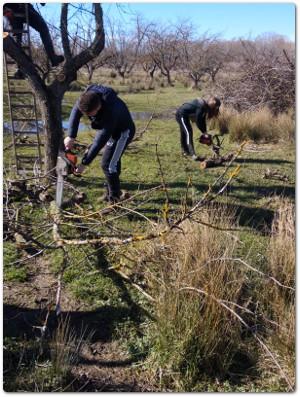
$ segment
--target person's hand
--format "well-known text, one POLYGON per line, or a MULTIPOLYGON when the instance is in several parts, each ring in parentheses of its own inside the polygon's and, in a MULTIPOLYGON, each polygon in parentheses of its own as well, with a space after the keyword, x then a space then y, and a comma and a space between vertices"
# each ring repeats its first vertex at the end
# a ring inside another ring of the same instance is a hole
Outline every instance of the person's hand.
POLYGON ((83 164, 79 164, 75 169, 75 174, 78 174, 79 175, 83 173, 85 169, 85 166, 83 164))
POLYGON ((70 137, 66 137, 64 140, 64 145, 66 150, 70 150, 72 149, 74 145, 75 139, 70 137))

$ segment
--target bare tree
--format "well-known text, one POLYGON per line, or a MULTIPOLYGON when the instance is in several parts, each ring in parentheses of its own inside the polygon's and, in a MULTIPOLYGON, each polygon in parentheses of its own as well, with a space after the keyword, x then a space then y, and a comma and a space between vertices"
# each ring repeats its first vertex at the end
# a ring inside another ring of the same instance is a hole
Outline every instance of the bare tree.
POLYGON ((147 77, 149 76, 150 78, 150 84, 149 82, 150 88, 153 84, 154 78, 154 74, 157 69, 157 65, 153 60, 149 53, 149 49, 147 43, 142 47, 141 52, 139 58, 139 63, 142 67, 145 72, 147 77))
POLYGON ((120 24, 111 20, 108 20, 107 29, 107 44, 106 55, 107 53, 106 61, 107 65, 116 71, 122 78, 124 80, 126 76, 130 75, 137 62, 145 35, 149 27, 143 23, 138 15, 135 20, 135 25, 134 30, 130 32, 126 32, 121 28, 120 24))
POLYGON ((206 66, 206 70, 207 74, 211 77, 213 83, 215 83, 217 74, 223 69, 226 62, 229 57, 229 52, 224 42, 219 41, 215 39, 208 43, 204 53, 204 62, 206 66))
POLYGON ((95 23, 94 38, 89 47, 74 55, 71 48, 71 22, 72 18, 68 13, 71 5, 67 3, 61 3, 60 31, 61 39, 64 53, 65 62, 60 71, 48 85, 44 81, 40 71, 34 66, 35 58, 32 62, 11 37, 7 37, 3 42, 3 50, 17 62, 21 70, 28 78, 30 84, 38 99, 41 111, 44 126, 45 136, 45 167, 46 171, 53 169, 56 163, 57 154, 63 137, 62 120, 62 101, 64 94, 68 89, 72 81, 76 80, 77 76, 77 71, 84 65, 98 56, 104 47, 105 39, 103 25, 102 9, 100 3, 95 3, 86 10, 83 5, 75 5, 71 6, 79 13, 89 12, 89 17, 94 19, 95 23))
POLYGON ((178 37, 178 33, 175 28, 169 27, 163 28, 159 28, 155 25, 147 34, 147 39, 149 51, 149 55, 153 62, 164 76, 167 78, 168 85, 172 86, 173 85, 171 77, 171 73, 176 67, 180 58, 180 38, 178 37))
POLYGON ((181 54, 183 63, 188 75, 191 79, 193 83, 193 89, 198 89, 200 82, 207 73, 207 60, 206 56, 207 46, 211 39, 204 34, 203 36, 194 41, 189 41, 185 40, 183 43, 183 49, 181 54))

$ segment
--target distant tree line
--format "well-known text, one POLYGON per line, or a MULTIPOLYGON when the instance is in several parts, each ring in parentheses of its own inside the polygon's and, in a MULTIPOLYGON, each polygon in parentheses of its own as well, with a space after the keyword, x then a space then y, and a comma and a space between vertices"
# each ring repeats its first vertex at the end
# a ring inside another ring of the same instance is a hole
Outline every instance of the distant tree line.
MULTIPOLYGON (((85 65, 89 80, 92 81, 94 71, 102 67, 109 68, 118 76, 123 79, 132 77, 137 70, 144 72, 149 85, 153 85, 154 77, 158 75, 164 77, 167 85, 172 86, 178 76, 191 83, 193 89, 202 89, 204 85, 209 86, 229 104, 238 110, 253 110, 262 106, 267 106, 276 113, 294 106, 295 100, 295 44, 283 36, 275 34, 268 34, 252 39, 223 40, 221 36, 208 33, 195 34, 195 28, 189 23, 179 23, 175 25, 162 26, 155 23, 147 23, 138 17, 132 22, 131 30, 125 32, 122 25, 118 22, 108 21, 106 25, 106 46, 97 58, 85 65)), ((82 31, 83 40, 77 40, 74 51, 90 45, 89 32, 88 28, 82 31)))
MULTIPOLYGON (((200 90, 208 86, 221 96, 225 102, 238 110, 253 110, 262 106, 267 106, 276 113, 294 106, 295 100, 295 43, 280 35, 272 33, 263 35, 253 39, 244 39, 224 40, 220 35, 208 33, 196 34, 195 26, 188 22, 179 22, 174 25, 161 25, 157 23, 147 22, 137 15, 132 21, 130 27, 125 30, 124 23, 106 18, 105 27, 106 42, 105 47, 96 58, 92 59, 83 66, 90 83, 93 79, 95 71, 104 68, 110 68, 113 74, 120 77, 123 81, 127 78, 133 77, 136 71, 143 71, 149 87, 153 87, 155 77, 160 76, 164 78, 167 85, 172 86, 178 76, 190 84, 193 89, 200 90)), ((73 57, 90 46, 95 36, 95 30, 92 17, 89 23, 77 23, 70 37, 70 46, 73 57)), ((37 50, 40 54, 37 60, 41 68, 48 71, 47 58, 42 56, 43 50, 37 44, 37 50)), ((57 31, 54 27, 52 37, 59 39, 57 31)))

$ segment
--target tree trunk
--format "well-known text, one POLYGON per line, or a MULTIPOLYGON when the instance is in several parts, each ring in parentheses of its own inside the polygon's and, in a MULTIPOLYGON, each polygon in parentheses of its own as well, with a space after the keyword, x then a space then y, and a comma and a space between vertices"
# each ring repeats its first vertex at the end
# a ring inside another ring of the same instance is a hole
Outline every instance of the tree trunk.
POLYGON ((151 79, 151 85, 153 83, 155 70, 156 70, 156 65, 150 70, 149 74, 151 79))
POLYGON ((173 85, 172 80, 171 82, 171 77, 169 69, 168 71, 167 69, 166 74, 168 85, 172 87, 173 85))
POLYGON ((58 96, 48 95, 48 101, 40 103, 41 107, 45 140, 45 171, 50 172, 56 166, 56 162, 59 149, 62 148, 63 140, 62 115, 61 111, 62 107, 62 95, 58 96))
POLYGON ((199 88, 199 79, 192 77, 192 83, 193 81, 192 89, 194 90, 198 90, 199 88))

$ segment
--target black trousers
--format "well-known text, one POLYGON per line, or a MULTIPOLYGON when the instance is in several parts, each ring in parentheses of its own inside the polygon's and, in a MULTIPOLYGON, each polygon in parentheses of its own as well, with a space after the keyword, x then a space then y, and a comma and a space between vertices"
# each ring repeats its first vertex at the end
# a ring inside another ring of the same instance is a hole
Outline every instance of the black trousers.
MULTIPOLYGON (((56 55, 54 49, 52 41, 47 24, 39 13, 35 10, 30 3, 28 6, 28 21, 30 26, 35 29, 39 33, 44 46, 46 52, 52 64, 55 64, 55 59, 56 55)), ((11 22, 12 28, 14 29, 23 30, 23 24, 26 23, 26 16, 23 17, 15 16, 11 22)), ((22 33, 16 33, 16 41, 20 46, 22 42, 22 33)), ((25 8, 24 13, 25 15, 25 8)))
POLYGON ((178 122, 180 129, 180 141, 182 150, 185 154, 190 155, 195 155, 195 153, 193 141, 193 131, 192 126, 188 117, 184 116, 179 112, 177 112, 176 115, 176 121, 178 122))
POLYGON ((101 165, 106 178, 108 194, 109 199, 115 198, 119 198, 121 190, 120 187, 121 162, 121 158, 126 148, 133 138, 135 133, 135 129, 131 127, 121 133, 119 139, 115 140, 111 137, 107 142, 103 153, 101 165))

